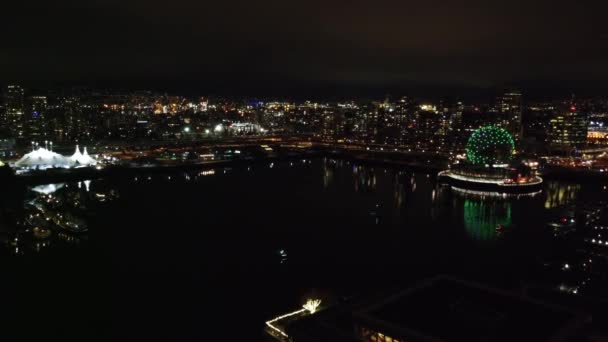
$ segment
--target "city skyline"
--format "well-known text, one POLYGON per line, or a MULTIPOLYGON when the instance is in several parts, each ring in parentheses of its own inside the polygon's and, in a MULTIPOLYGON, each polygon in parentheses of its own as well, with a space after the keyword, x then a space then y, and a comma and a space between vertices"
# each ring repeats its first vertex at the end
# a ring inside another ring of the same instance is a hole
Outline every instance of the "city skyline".
POLYGON ((483 126, 492 125, 504 128, 514 137, 519 149, 538 152, 538 146, 579 149, 587 146, 608 144, 608 103, 604 97, 585 98, 561 97, 546 101, 529 100, 520 89, 506 88, 481 101, 466 101, 451 97, 431 101, 409 96, 387 96, 376 100, 357 98, 321 101, 230 97, 194 97, 157 93, 149 91, 127 92, 74 88, 61 91, 33 92, 18 85, 9 85, 4 87, 0 110, 0 129, 5 138, 15 138, 18 146, 52 140, 59 142, 80 141, 97 143, 106 140, 180 141, 249 135, 303 135, 329 142, 385 144, 417 150, 449 149, 458 153, 472 131, 483 126))

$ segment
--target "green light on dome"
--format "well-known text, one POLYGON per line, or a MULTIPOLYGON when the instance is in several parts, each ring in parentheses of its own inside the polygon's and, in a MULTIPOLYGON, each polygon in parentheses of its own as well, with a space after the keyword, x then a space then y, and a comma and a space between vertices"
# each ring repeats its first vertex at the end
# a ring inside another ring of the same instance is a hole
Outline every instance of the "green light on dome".
POLYGON ((493 126, 486 126, 475 130, 467 142, 466 151, 468 161, 474 164, 485 165, 490 165, 498 163, 504 163, 510 161, 515 148, 515 144, 511 135, 505 130, 501 128, 493 126))

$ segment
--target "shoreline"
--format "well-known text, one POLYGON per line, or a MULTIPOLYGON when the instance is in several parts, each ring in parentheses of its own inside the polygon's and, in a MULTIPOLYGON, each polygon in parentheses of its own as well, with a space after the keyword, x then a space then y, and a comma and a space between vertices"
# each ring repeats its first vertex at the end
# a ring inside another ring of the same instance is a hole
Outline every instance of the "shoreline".
MULTIPOLYGON (((441 172, 447 169, 442 160, 438 159, 436 155, 430 155, 426 161, 422 161, 419 155, 414 156, 400 155, 398 160, 394 155, 386 153, 355 153, 348 151, 332 151, 324 150, 311 150, 282 155, 273 155, 264 157, 206 161, 194 163, 181 163, 165 165, 111 165, 99 170, 95 168, 57 169, 52 169, 5 177, 6 181, 20 183, 26 185, 36 185, 56 182, 73 181, 81 180, 85 178, 94 179, 105 177, 112 177, 125 175, 129 176, 144 173, 160 173, 168 171, 180 171, 197 170, 209 168, 235 166, 263 162, 288 161, 305 158, 335 158, 363 164, 399 168, 430 173, 437 177, 441 177, 441 172)), ((575 170, 559 168, 547 168, 540 171, 539 175, 546 181, 563 181, 584 183, 598 181, 608 181, 608 174, 584 170, 575 170)))

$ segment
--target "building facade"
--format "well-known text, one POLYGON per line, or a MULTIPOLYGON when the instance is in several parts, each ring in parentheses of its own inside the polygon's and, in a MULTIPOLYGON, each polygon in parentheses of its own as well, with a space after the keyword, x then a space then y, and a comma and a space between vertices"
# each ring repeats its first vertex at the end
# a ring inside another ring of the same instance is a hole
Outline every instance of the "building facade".
POLYGON ((18 137, 23 135, 24 99, 24 92, 23 88, 17 85, 8 85, 5 90, 4 95, 5 110, 4 123, 5 127, 7 127, 11 134, 18 137))
POLYGON ((579 148, 585 146, 587 142, 587 121, 585 116, 576 106, 572 105, 565 108, 558 109, 554 116, 550 121, 549 133, 548 138, 550 144, 556 147, 567 148, 579 148))
POLYGON ((510 90, 505 92, 498 99, 497 103, 500 125, 504 128, 517 140, 521 140, 523 134, 522 125, 522 112, 523 108, 522 101, 522 93, 517 90, 510 90))

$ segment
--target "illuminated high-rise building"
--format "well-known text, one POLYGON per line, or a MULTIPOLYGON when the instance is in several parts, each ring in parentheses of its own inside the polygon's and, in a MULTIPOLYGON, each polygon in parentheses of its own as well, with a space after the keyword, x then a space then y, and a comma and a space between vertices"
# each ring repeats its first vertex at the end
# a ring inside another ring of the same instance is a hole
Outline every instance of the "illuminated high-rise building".
POLYGON ((26 107, 25 111, 27 130, 27 135, 34 140, 39 137, 44 136, 46 132, 45 127, 45 119, 47 108, 47 96, 31 96, 26 99, 26 107))
POLYGON ((574 104, 563 109, 559 109, 550 121, 549 138, 549 142, 553 145, 561 147, 573 147, 575 148, 584 146, 587 142, 587 121, 585 116, 574 104))
POLYGON ((326 110, 323 114, 323 126, 322 135, 324 139, 329 140, 336 141, 344 139, 345 129, 345 117, 344 112, 340 111, 326 110))
POLYGON ((499 124, 505 129, 517 140, 521 139, 523 134, 522 123, 522 112, 523 108, 522 101, 522 95, 520 91, 516 90, 511 90, 504 92, 504 94, 498 98, 497 105, 498 113, 500 116, 499 124))
POLYGON ((6 125, 13 134, 20 137, 23 133, 23 125, 24 103, 24 92, 23 88, 17 85, 10 85, 6 87, 4 94, 5 106, 5 119, 6 125))
POLYGON ((425 141, 431 141, 438 134, 442 127, 442 123, 443 119, 442 113, 438 112, 436 106, 426 105, 421 105, 420 109, 417 113, 416 121, 417 125, 416 126, 419 139, 423 139, 425 141))
POLYGON ((23 88, 17 85, 9 85, 5 90, 5 105, 7 116, 16 116, 23 115, 24 111, 24 92, 23 88))

